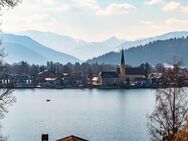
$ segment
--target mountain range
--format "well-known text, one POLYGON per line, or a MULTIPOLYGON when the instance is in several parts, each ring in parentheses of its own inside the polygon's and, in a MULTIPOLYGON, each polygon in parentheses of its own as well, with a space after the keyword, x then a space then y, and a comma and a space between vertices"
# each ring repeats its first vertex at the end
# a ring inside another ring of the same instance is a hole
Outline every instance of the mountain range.
MULTIPOLYGON (((147 62, 152 65, 155 65, 159 63, 165 64, 163 63, 173 63, 173 59, 175 58, 178 60, 179 60, 183 61, 184 65, 188 67, 188 54, 187 56, 188 48, 188 36, 186 37, 178 38, 174 38, 166 40, 159 40, 147 43, 146 45, 142 45, 135 47, 130 48, 125 50, 124 52, 126 63, 127 64, 134 66, 137 66, 143 63, 145 63, 147 62)), ((91 63, 96 63, 96 62, 100 64, 104 63, 105 64, 119 64, 120 62, 121 55, 120 52, 111 52, 104 55, 91 59, 86 62, 91 63)))
POLYGON ((123 43, 124 41, 125 40, 120 40, 115 37, 112 37, 106 40, 98 42, 90 42, 82 40, 75 39, 71 37, 57 34, 50 32, 43 32, 32 30, 28 30, 30 31, 24 31, 16 33, 20 35, 24 35, 28 36, 34 40, 52 49, 65 53, 69 54, 78 58, 83 61, 109 52, 115 48, 113 47, 115 47, 123 43))
POLYGON ((4 49, 4 52, 8 55, 5 57, 5 61, 9 63, 14 63, 22 61, 26 61, 31 64, 46 64, 47 61, 59 62, 64 64, 68 62, 74 63, 75 62, 79 62, 80 60, 70 55, 68 55, 64 53, 56 51, 52 49, 48 48, 41 44, 35 41, 29 37, 25 36, 10 34, 4 33, 0 33, 0 37, 2 40, 2 45, 4 49))
POLYGON ((126 49, 137 46, 142 45, 158 40, 167 40, 171 38, 175 38, 186 37, 188 36, 188 32, 184 31, 172 32, 157 36, 143 39, 141 40, 130 41, 119 39, 115 37, 112 37, 106 40, 97 42, 90 42, 82 40, 75 39, 71 37, 57 34, 50 32, 41 32, 33 30, 29 30, 31 31, 25 31, 17 33, 19 34, 28 36, 34 40, 52 49, 56 50, 60 52, 66 53, 76 57, 83 61, 108 53, 112 51, 116 52, 121 50, 122 49, 126 49))
MULTIPOLYGON (((31 64, 44 64, 48 61, 59 62, 64 64, 69 62, 73 63, 78 62, 82 62, 85 60, 90 59, 86 62, 95 63, 95 62, 102 63, 106 63, 115 64, 119 63, 119 51, 122 49, 126 49, 126 55, 127 63, 133 65, 137 65, 144 62, 158 63, 162 61, 166 61, 170 59, 168 54, 168 58, 161 59, 161 55, 165 52, 156 51, 151 44, 156 44, 156 41, 160 42, 161 41, 165 41, 174 38, 175 39, 188 36, 188 32, 184 31, 178 32, 172 32, 158 36, 144 39, 140 40, 130 41, 117 39, 116 37, 112 37, 106 40, 98 42, 90 42, 82 40, 78 40, 71 37, 67 36, 60 35, 55 33, 35 31, 30 31, 20 32, 16 34, 10 34, 1 32, 0 37, 3 41, 3 47, 5 48, 5 52, 9 55, 5 59, 6 62, 11 63, 18 62, 24 60, 31 64), (156 58, 151 58, 151 54, 156 58), (142 52, 144 47, 144 53, 140 54, 142 52), (155 51, 157 52, 155 56, 155 51), (161 54, 157 53, 160 52, 161 54)), ((175 49, 178 50, 179 48, 177 44, 173 44, 164 42, 164 48, 159 47, 158 46, 159 50, 164 50, 165 47, 167 52, 171 53, 171 57, 177 55, 173 54, 176 53, 175 49)), ((186 51, 186 48, 183 49, 186 51)), ((178 55, 181 57, 181 54, 178 55)))
POLYGON ((159 40, 167 40, 173 38, 177 38, 186 37, 188 36, 188 32, 186 31, 179 31, 175 32, 171 32, 156 36, 143 39, 132 41, 127 41, 122 44, 121 45, 116 47, 113 51, 115 51, 123 49, 127 49, 133 47, 135 47, 141 45, 146 45, 147 43, 159 40))

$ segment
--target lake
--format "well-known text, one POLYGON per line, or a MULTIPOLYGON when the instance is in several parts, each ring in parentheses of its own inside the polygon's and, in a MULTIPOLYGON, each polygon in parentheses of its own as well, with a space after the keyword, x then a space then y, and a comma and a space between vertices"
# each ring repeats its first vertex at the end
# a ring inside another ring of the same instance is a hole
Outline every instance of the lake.
POLYGON ((27 90, 22 89, 13 91, 18 101, 9 108, 9 112, 1 122, 3 134, 9 136, 9 141, 40 141, 42 132, 49 134, 49 140, 52 141, 73 134, 92 141, 145 141, 149 140, 149 136, 147 132, 147 120, 146 115, 152 112, 155 102, 155 91, 150 89, 115 90, 89 89, 65 89, 61 90, 41 89, 35 89, 27 90), (48 99, 52 100, 49 102, 45 101, 48 99))

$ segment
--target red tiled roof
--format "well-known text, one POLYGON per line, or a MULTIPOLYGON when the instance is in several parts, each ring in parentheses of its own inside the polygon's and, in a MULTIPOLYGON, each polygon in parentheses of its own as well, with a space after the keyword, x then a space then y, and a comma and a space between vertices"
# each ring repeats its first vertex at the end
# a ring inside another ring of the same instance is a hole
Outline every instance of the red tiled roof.
POLYGON ((57 141, 89 141, 87 140, 73 135, 60 139, 56 140, 57 141))

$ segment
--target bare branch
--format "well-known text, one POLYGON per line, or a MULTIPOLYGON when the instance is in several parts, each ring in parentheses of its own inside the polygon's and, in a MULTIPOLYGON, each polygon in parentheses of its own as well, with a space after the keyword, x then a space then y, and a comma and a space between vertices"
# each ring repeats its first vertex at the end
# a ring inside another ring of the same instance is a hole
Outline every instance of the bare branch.
POLYGON ((161 84, 160 84, 156 90, 156 106, 153 112, 149 117, 149 127, 149 131, 151 135, 151 140, 158 141, 173 141, 177 132, 182 129, 186 120, 186 119, 188 112, 188 106, 187 97, 185 94, 184 87, 183 89, 184 83, 185 73, 183 72, 179 66, 179 62, 178 64, 173 64, 173 68, 170 68, 165 71, 164 71, 161 84))

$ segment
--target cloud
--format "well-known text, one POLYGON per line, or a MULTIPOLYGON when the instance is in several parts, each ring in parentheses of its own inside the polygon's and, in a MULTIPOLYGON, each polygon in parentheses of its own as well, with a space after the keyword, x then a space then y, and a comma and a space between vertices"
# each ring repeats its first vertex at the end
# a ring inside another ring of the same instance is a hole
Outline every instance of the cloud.
POLYGON ((183 13, 186 13, 187 15, 188 11, 188 6, 184 6, 184 5, 180 3, 175 1, 172 1, 168 3, 163 7, 163 10, 168 11, 176 11, 174 10, 179 11, 183 13))
POLYGON ((108 16, 111 15, 117 15, 126 14, 132 12, 136 10, 136 7, 130 4, 125 3, 121 4, 113 3, 109 5, 109 6, 104 9, 98 10, 96 13, 96 15, 108 16))
POLYGON ((166 3, 162 0, 146 0, 144 3, 147 5, 160 5, 161 6, 165 4, 166 3))
POLYGON ((169 18, 171 19, 167 19, 165 23, 168 25, 187 25, 188 24, 188 20, 182 20, 174 18, 169 18))
POLYGON ((181 9, 182 12, 187 13, 188 13, 188 6, 182 6, 181 9))
POLYGON ((150 21, 143 20, 139 22, 142 24, 146 25, 150 25, 154 22, 150 21))
POLYGON ((47 23, 51 23, 56 22, 55 18, 52 17, 46 14, 42 14, 44 15, 35 15, 25 18, 25 22, 28 24, 38 24, 47 23))
POLYGON ((96 9, 100 8, 99 7, 97 0, 74 0, 73 2, 78 5, 82 7, 88 7, 96 9))
POLYGON ((163 7, 163 10, 168 11, 173 11, 178 9, 181 8, 182 4, 181 6, 181 3, 174 1, 172 1, 168 3, 163 7))
MULTIPOLYGON (((48 0, 49 2, 46 2, 49 4, 43 9, 48 10, 54 12, 63 12, 65 11, 77 9, 82 10, 88 9, 93 10, 99 9, 99 6, 97 0, 70 0, 66 2, 62 2, 55 0, 54 1, 57 1, 55 2, 50 2, 52 1, 54 0, 48 0)), ((41 1, 46 1, 44 0, 39 0, 41 1)), ((44 2, 43 3, 44 6, 44 2)))
POLYGON ((36 0, 36 3, 42 5, 49 6, 56 5, 57 1, 55 0, 36 0))
POLYGON ((155 5, 157 5, 161 7, 164 11, 179 11, 183 13, 186 13, 187 15, 188 11, 188 6, 185 6, 181 3, 174 0, 169 2, 167 2, 164 0, 146 0, 144 3, 147 5, 152 5, 150 6, 155 5))

